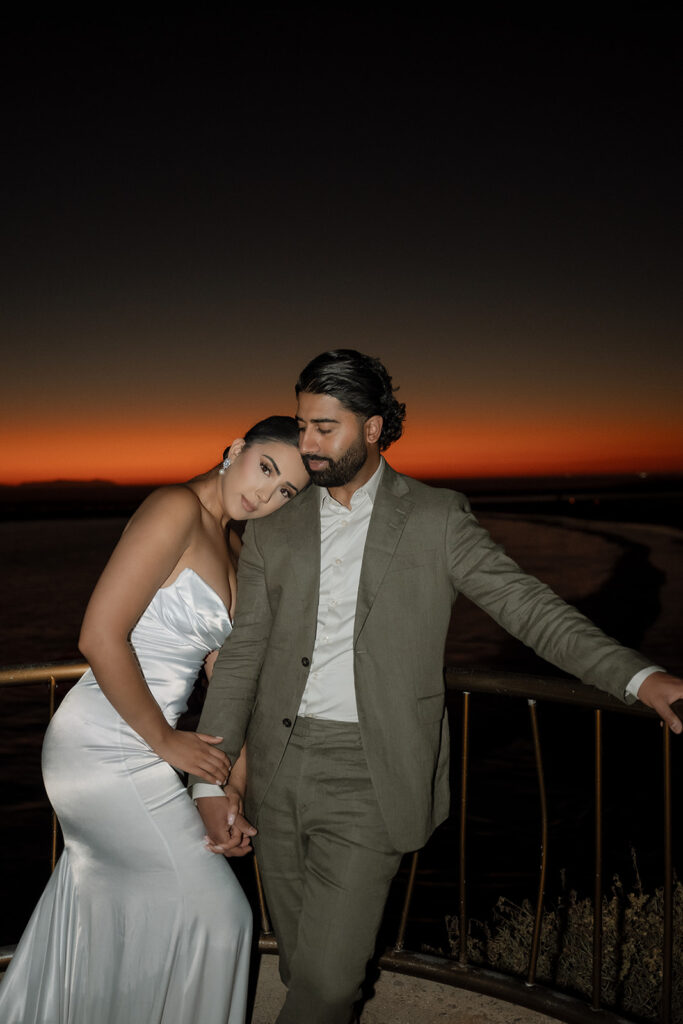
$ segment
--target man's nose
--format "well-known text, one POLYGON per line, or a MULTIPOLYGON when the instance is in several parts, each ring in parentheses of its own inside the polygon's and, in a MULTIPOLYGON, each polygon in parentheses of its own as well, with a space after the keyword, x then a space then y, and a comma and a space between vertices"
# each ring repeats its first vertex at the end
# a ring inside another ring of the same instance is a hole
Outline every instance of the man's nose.
POLYGON ((311 429, 305 428, 301 433, 299 439, 299 449, 302 453, 307 454, 317 451, 318 446, 315 432, 311 429))

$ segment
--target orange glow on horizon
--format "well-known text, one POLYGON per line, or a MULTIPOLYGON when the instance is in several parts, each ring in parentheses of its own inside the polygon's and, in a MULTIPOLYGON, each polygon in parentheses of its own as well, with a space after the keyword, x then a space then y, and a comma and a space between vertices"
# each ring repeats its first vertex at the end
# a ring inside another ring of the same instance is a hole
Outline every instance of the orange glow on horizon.
MULTIPOLYGON (((683 473, 683 428, 673 432, 668 424, 654 424, 647 432, 638 424, 608 424, 583 421, 579 429, 575 423, 515 422, 513 428, 502 421, 463 424, 411 420, 405 436, 386 453, 394 468, 421 478, 438 478, 552 475, 556 474, 663 473, 683 473)), ((187 479, 217 464, 224 446, 239 434, 240 427, 223 423, 155 424, 149 426, 139 422, 109 426, 93 425, 86 436, 81 428, 68 428, 66 424, 34 425, 31 434, 16 435, 4 444, 0 464, 0 484, 12 484, 57 480, 106 480, 118 483, 162 483, 187 479)))
POLYGON ((683 428, 676 435, 665 425, 652 427, 648 432, 633 424, 609 424, 585 422, 580 427, 552 422, 517 423, 504 429, 498 424, 472 424, 465 433, 457 427, 446 433, 435 423, 430 427, 408 432, 399 444, 391 464, 411 475, 426 478, 517 477, 571 474, 650 473, 683 473, 683 428))

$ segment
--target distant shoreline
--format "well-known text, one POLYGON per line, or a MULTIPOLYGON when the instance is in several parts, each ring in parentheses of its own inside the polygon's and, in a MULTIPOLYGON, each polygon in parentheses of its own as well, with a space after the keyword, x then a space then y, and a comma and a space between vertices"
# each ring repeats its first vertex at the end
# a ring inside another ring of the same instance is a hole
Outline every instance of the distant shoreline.
MULTIPOLYGON (((513 512, 519 515, 538 514, 630 522, 647 522, 683 527, 683 474, 617 474, 611 475, 430 479, 424 481, 436 487, 450 487, 463 492, 470 498, 474 509, 489 512, 513 512)), ((120 517, 128 517, 158 484, 118 484, 105 480, 77 481, 58 480, 53 481, 0 486, 0 522, 39 520, 120 517)))

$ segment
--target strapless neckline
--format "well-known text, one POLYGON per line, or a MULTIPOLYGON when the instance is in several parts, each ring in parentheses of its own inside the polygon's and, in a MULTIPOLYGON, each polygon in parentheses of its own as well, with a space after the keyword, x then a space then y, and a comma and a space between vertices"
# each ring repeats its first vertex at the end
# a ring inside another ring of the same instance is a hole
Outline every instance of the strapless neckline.
MULTIPOLYGON (((186 566, 168 586, 159 588, 131 632, 129 640, 147 685, 169 723, 174 726, 178 718, 186 709, 189 696, 208 653, 220 649, 233 628, 225 602, 217 591, 192 568, 186 566)), ((90 689, 102 694, 93 672, 88 670, 74 689, 90 689)), ((101 714, 104 718, 109 714, 119 717, 110 703, 104 697, 101 714)))
POLYGON ((230 624, 232 624, 232 619, 229 611, 223 599, 213 587, 198 573, 192 567, 185 567, 171 583, 166 586, 160 588, 161 591, 168 591, 176 587, 179 582, 185 574, 189 573, 200 582, 207 591, 215 597, 216 601, 220 604, 227 614, 230 624))

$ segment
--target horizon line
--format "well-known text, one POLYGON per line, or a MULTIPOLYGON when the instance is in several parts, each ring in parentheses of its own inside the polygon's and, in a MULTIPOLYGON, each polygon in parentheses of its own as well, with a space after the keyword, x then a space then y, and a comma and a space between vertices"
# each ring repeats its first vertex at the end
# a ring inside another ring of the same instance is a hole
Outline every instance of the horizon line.
MULTIPOLYGON (((644 480, 654 478, 683 478, 683 469, 673 470, 640 471, 634 470, 581 471, 529 472, 442 474, 426 473, 419 477, 413 473, 404 474, 420 480, 537 480, 587 478, 630 478, 644 480)), ((169 486, 184 482, 176 479, 146 479, 120 480, 98 477, 55 477, 42 479, 31 479, 13 482, 0 481, 0 487, 9 489, 13 488, 66 485, 95 485, 115 487, 158 487, 169 486)))

